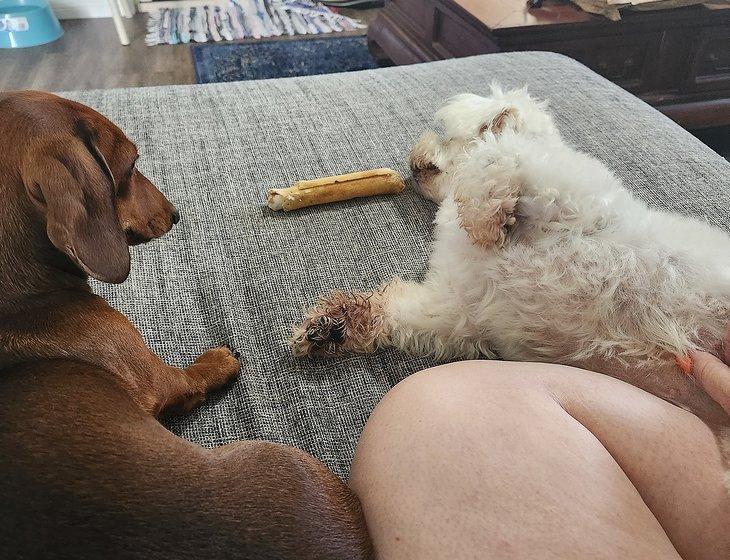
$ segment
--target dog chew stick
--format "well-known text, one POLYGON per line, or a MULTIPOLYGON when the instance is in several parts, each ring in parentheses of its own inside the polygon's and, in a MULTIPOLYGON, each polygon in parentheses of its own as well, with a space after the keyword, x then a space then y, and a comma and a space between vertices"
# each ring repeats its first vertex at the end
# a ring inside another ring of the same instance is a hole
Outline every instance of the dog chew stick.
POLYGON ((395 194, 401 192, 405 187, 404 181, 398 172, 387 168, 371 170, 311 180, 298 181, 288 188, 282 189, 271 189, 268 194, 267 201, 269 207, 273 210, 281 210, 290 211, 310 206, 348 200, 353 198, 364 197, 386 194, 395 194))

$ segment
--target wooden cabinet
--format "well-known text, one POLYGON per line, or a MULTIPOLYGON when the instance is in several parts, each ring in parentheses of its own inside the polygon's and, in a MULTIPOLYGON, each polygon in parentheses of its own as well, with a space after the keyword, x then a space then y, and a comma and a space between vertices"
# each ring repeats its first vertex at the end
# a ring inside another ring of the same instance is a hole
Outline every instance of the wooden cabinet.
POLYGON ((665 34, 658 32, 643 34, 639 33, 625 36, 595 36, 589 41, 582 39, 566 40, 549 43, 539 43, 528 50, 543 50, 562 53, 581 62, 596 72, 626 89, 637 94, 655 89, 662 73, 661 68, 656 64, 665 34))
POLYGON ((616 22, 588 14, 564 0, 547 0, 541 9, 529 9, 523 0, 390 0, 371 27, 368 36, 373 54, 403 64, 504 51, 542 50, 556 52, 572 57, 663 111, 682 124, 691 128, 730 125, 730 10, 710 10, 701 6, 661 11, 624 13, 623 20, 616 22))
POLYGON ((712 27, 702 30, 699 34, 689 68, 689 78, 686 85, 687 91, 699 91, 730 90, 730 27, 712 27))

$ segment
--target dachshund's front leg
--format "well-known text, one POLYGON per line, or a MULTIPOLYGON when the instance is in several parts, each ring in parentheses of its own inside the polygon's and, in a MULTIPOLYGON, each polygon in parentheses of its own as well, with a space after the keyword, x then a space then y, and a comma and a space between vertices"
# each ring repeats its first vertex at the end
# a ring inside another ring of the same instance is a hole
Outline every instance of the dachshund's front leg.
POLYGON ((168 366, 165 376, 169 381, 169 390, 165 397, 158 405, 158 414, 170 410, 187 411, 197 406, 203 402, 207 393, 220 388, 236 377, 240 369, 238 354, 225 347, 217 347, 205 352, 195 360, 193 364, 184 369, 173 368, 168 366))
POLYGON ((115 372, 117 379, 143 409, 157 417, 170 410, 187 411, 202 403, 207 393, 223 386, 238 374, 240 367, 237 354, 224 346, 206 351, 189 366, 183 369, 170 366, 165 363, 147 347, 135 328, 127 324, 124 348, 119 352, 121 360, 108 369, 115 372))

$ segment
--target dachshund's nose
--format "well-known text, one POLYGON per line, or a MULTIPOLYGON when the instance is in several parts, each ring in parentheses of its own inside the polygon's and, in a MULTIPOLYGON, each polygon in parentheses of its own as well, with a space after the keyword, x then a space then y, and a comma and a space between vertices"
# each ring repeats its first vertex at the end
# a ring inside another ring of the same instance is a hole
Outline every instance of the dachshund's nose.
POLYGON ((172 218, 172 222, 173 224, 177 224, 179 222, 180 218, 180 214, 177 208, 173 207, 172 218))

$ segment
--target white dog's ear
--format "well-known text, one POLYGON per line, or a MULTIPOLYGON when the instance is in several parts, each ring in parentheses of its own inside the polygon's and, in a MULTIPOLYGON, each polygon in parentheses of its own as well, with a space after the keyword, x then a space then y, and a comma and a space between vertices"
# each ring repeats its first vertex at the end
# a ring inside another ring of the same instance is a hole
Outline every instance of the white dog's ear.
POLYGON ((520 123, 518 110, 514 107, 509 106, 504 108, 492 118, 486 122, 482 124, 479 130, 479 137, 488 132, 488 131, 495 135, 499 135, 505 128, 509 127, 518 132, 520 123))
POLYGON ((501 182, 494 179, 490 179, 478 189, 458 188, 453 195, 457 205, 459 218, 461 227, 473 243, 485 249, 501 248, 507 240, 509 231, 513 228, 516 223, 515 213, 519 197, 519 190, 517 186, 501 182))

